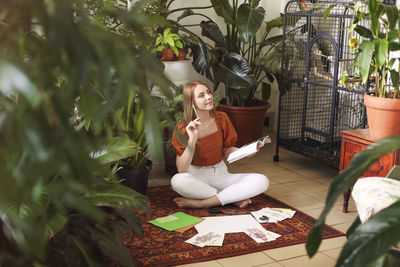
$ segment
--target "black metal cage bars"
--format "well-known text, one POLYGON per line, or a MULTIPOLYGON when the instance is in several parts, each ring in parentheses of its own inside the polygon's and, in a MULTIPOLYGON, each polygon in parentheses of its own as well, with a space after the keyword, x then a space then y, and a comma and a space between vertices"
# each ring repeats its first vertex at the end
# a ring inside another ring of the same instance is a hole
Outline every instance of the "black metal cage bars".
POLYGON ((306 10, 299 1, 293 0, 286 5, 284 17, 281 79, 276 153, 274 160, 279 161, 279 147, 283 147, 292 151, 320 159, 337 168, 339 166, 341 137, 340 131, 366 127, 366 114, 363 99, 365 89, 356 77, 351 90, 340 84, 340 77, 343 70, 347 70, 352 76, 351 62, 353 58, 347 40, 352 36, 362 39, 354 32, 348 33, 348 27, 352 21, 352 9, 347 8, 343 5, 336 5, 325 22, 323 17, 326 9, 334 3, 351 4, 355 1, 306 1, 307 6, 306 10))

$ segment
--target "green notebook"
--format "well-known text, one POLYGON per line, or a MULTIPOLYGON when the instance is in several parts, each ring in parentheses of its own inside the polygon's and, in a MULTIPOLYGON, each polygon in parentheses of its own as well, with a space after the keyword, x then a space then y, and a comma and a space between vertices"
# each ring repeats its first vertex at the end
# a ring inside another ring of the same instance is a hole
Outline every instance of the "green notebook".
POLYGON ((191 216, 182 212, 178 212, 167 216, 158 218, 154 220, 148 222, 169 231, 173 231, 199 222, 203 220, 199 218, 191 216))

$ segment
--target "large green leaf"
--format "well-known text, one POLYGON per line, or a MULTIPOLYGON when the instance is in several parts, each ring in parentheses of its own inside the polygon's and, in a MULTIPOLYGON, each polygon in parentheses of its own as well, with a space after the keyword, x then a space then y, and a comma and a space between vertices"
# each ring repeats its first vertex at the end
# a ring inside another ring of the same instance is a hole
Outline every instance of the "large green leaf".
POLYGON ((18 94, 22 95, 33 107, 37 107, 41 101, 41 97, 36 87, 25 73, 20 69, 16 66, 8 62, 0 60, 0 93, 8 97, 14 96, 14 97, 18 94))
POLYGON ((380 69, 383 65, 384 65, 388 56, 388 40, 386 39, 376 39, 374 40, 375 46, 375 56, 377 63, 380 69))
POLYGON ((208 72, 210 71, 210 67, 207 62, 207 50, 205 45, 204 44, 200 44, 192 47, 192 52, 193 58, 192 65, 197 72, 208 77, 212 75, 208 72))
MULTIPOLYGON (((141 219, 134 213, 132 211, 121 208, 118 208, 113 211, 115 211, 115 215, 121 217, 126 222, 130 229, 134 230, 139 236, 143 236, 143 231, 141 219)), ((148 209, 147 212, 150 212, 148 209)))
POLYGON ((92 237, 97 243, 99 247, 103 254, 107 256, 111 261, 118 263, 119 266, 130 267, 134 266, 134 264, 131 256, 123 243, 121 244, 112 231, 101 225, 96 225, 96 228, 90 228, 89 230, 92 237))
POLYGON ((236 24, 239 31, 239 35, 241 39, 244 43, 249 43, 253 38, 256 34, 260 28, 265 16, 265 10, 261 7, 256 8, 252 8, 249 4, 241 4, 238 10, 238 15, 236 24))
POLYGON ((391 51, 396 51, 400 50, 400 43, 398 42, 390 42, 388 45, 388 50, 391 51))
POLYGON ((324 20, 325 23, 327 19, 330 14, 332 9, 338 5, 336 4, 331 4, 333 5, 327 6, 329 7, 325 9, 323 18, 324 20))
POLYGON ((267 83, 263 82, 262 83, 262 98, 264 101, 268 101, 271 95, 271 85, 267 83))
POLYGON ((350 236, 361 223, 361 221, 358 215, 357 217, 353 222, 348 229, 347 228, 346 235, 347 237, 350 236))
POLYGON ((207 37, 213 41, 220 46, 225 47, 226 49, 227 45, 226 42, 222 33, 218 26, 215 22, 211 21, 203 21, 200 23, 200 27, 202 28, 201 34, 206 37, 207 37))
MULTIPOLYGON (((97 260, 96 255, 92 255, 95 253, 92 253, 91 249, 85 243, 80 241, 79 238, 73 236, 69 236, 72 240, 78 251, 79 251, 88 267, 99 267, 101 266, 99 261, 97 260)), ((68 256, 70 255, 66 255, 64 256, 68 256)), ((76 264, 76 262, 73 263, 76 264)))
MULTIPOLYGON (((153 151, 152 155, 152 159, 157 162, 161 162, 163 158, 162 151, 163 151, 162 144, 162 138, 161 136, 162 132, 159 118, 159 114, 157 114, 156 110, 150 100, 144 102, 145 126, 145 140, 149 147, 150 147, 150 151, 153 151)), ((143 161, 147 160, 147 155, 145 155, 143 161)))
POLYGON ((48 223, 46 231, 48 234, 47 236, 50 236, 50 234, 56 234, 63 229, 66 224, 68 220, 67 216, 64 215, 59 213, 50 213, 48 217, 48 223))
POLYGON ((357 57, 356 61, 357 65, 359 68, 363 83, 367 81, 372 60, 372 56, 373 56, 375 50, 375 46, 374 42, 368 41, 364 41, 360 44, 359 48, 360 52, 357 57))
POLYGON ((371 41, 375 38, 374 37, 372 33, 371 30, 361 25, 356 25, 354 29, 360 36, 370 39, 371 41))
POLYGON ((253 8, 258 6, 260 1, 261 0, 250 0, 250 4, 253 8))
POLYGON ((118 137, 113 137, 111 138, 103 139, 98 142, 97 146, 97 150, 91 153, 91 157, 100 160, 102 163, 107 164, 118 161, 122 159, 130 157, 133 154, 137 152, 139 145, 135 142, 128 138, 118 137))
POLYGON ((282 27, 283 25, 283 17, 279 17, 274 19, 273 19, 267 22, 266 23, 266 30, 267 36, 268 34, 271 30, 275 28, 282 27))
POLYGON ((400 201, 397 201, 388 207, 382 210, 373 216, 366 222, 357 227, 353 233, 349 237, 347 242, 344 246, 336 265, 338 267, 363 267, 378 259, 394 245, 400 240, 400 201))
POLYGON ((389 31, 388 36, 387 38, 389 43, 394 42, 399 39, 399 33, 398 29, 394 29, 394 30, 389 31))
POLYGON ((393 30, 395 27, 396 26, 399 14, 399 13, 398 9, 396 5, 384 5, 385 11, 385 12, 387 16, 389 27, 390 30, 393 30))
POLYGON ((389 153, 400 149, 400 135, 398 135, 382 139, 369 146, 364 150, 356 154, 346 169, 341 173, 335 177, 330 186, 324 208, 321 214, 307 238, 307 242, 306 246, 308 255, 312 256, 316 253, 321 242, 321 236, 326 217, 338 197, 348 190, 367 169, 372 164, 382 156, 389 153))
POLYGON ((368 0, 368 9, 370 17, 371 27, 372 32, 374 36, 378 36, 379 30, 380 30, 379 25, 379 17, 377 13, 377 8, 378 4, 376 0, 368 0))
POLYGON ((149 209, 147 202, 147 198, 141 194, 127 187, 117 183, 112 184, 99 184, 93 187, 92 191, 88 192, 84 195, 84 199, 93 205, 98 206, 121 207, 134 210, 144 209, 147 210, 149 209))
POLYGON ((229 0, 211 0, 211 2, 215 11, 216 14, 220 17, 224 18, 225 23, 229 25, 234 23, 234 12, 232 7, 229 2, 229 0))
POLYGON ((251 68, 243 57, 236 53, 228 53, 224 58, 222 62, 218 64, 215 76, 217 80, 225 84, 227 87, 236 89, 247 88, 253 88, 256 84, 255 76, 251 74, 251 68))
POLYGON ((398 87, 399 85, 400 78, 399 76, 399 72, 395 70, 390 70, 390 77, 392 81, 392 85, 395 87, 398 87))
POLYGON ((261 43, 263 44, 259 44, 263 47, 271 45, 276 43, 282 41, 283 35, 278 35, 268 38, 261 43))

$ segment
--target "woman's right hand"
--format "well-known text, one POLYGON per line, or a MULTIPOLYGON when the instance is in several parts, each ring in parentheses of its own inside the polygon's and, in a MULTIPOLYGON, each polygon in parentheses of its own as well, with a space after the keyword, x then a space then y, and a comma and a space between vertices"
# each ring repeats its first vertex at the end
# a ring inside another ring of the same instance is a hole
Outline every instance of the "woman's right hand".
POLYGON ((197 142, 197 141, 199 134, 199 126, 201 125, 200 118, 196 118, 196 119, 191 121, 186 127, 186 131, 188 135, 189 139, 189 141, 193 142, 197 142))

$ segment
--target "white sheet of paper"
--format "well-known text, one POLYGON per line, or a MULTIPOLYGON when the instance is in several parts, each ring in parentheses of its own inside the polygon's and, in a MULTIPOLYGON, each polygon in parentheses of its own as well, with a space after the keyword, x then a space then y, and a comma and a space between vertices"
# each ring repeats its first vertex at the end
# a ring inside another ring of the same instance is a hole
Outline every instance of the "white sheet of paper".
POLYGON ((274 217, 272 217, 267 213, 262 210, 257 211, 251 212, 251 213, 256 220, 260 223, 274 223, 279 221, 274 217))
POLYGON ((262 225, 257 222, 251 215, 247 214, 245 215, 223 216, 208 217, 204 217, 205 220, 195 225, 196 230, 200 233, 214 232, 221 233, 232 233, 243 232, 247 229, 254 228, 264 229, 262 225))
POLYGON ((271 208, 271 209, 282 213, 286 215, 287 215, 288 218, 292 218, 295 214, 296 212, 295 210, 287 209, 275 208, 271 208))
POLYGON ((224 234, 222 233, 209 232, 207 233, 200 233, 185 241, 186 242, 200 247, 209 246, 222 246, 224 239, 224 234))
POLYGON ((263 229, 255 228, 249 228, 251 229, 246 229, 244 232, 255 241, 258 243, 270 242, 275 240, 282 235, 263 229))
POLYGON ((262 209, 251 213, 258 222, 263 223, 273 223, 287 219, 292 218, 296 212, 297 211, 291 210, 287 210, 275 208, 264 208, 262 209))

